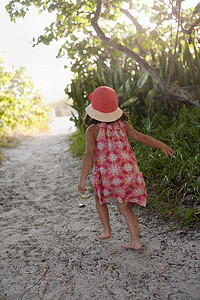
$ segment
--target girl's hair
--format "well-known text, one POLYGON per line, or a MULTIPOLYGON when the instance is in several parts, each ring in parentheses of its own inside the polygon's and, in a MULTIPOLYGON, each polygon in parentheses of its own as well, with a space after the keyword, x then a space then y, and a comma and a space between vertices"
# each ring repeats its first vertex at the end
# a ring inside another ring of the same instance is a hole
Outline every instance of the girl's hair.
MULTIPOLYGON (((94 124, 101 123, 101 121, 99 121, 90 117, 87 113, 84 120, 85 124, 85 125, 89 126, 94 124)), ((129 119, 128 115, 127 115, 124 111, 122 115, 118 120, 126 121, 130 120, 129 119)), ((112 122, 105 122, 108 123, 112 123, 116 121, 118 121, 116 120, 112 122)))

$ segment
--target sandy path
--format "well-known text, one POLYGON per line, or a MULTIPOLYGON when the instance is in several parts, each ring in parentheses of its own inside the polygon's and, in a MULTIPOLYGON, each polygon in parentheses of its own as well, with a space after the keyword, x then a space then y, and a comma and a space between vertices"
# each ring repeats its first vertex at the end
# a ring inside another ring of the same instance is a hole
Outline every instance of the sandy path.
POLYGON ((145 216, 142 210, 136 209, 144 250, 140 252, 122 249, 122 245, 128 241, 128 233, 126 225, 115 203, 109 203, 111 223, 114 231, 110 240, 99 241, 97 237, 101 230, 101 226, 95 208, 93 196, 86 200, 81 200, 77 188, 80 170, 80 162, 72 157, 68 149, 67 135, 56 128, 56 133, 42 136, 37 136, 26 139, 17 148, 3 149, 6 159, 0 168, 1 226, 0 246, 1 262, 1 292, 0 299, 52 300, 57 298, 61 300, 88 300, 92 299, 101 300, 146 300, 153 299, 199 300, 199 293, 200 287, 198 275, 198 265, 199 253, 198 232, 187 232, 187 234, 177 234, 177 232, 169 232, 169 227, 154 216, 145 216), (53 280, 41 279, 42 273, 48 265, 48 270, 43 278, 49 278, 53 280), (80 208, 79 203, 84 201, 86 205, 80 208), (58 297, 62 290, 62 295, 58 297))

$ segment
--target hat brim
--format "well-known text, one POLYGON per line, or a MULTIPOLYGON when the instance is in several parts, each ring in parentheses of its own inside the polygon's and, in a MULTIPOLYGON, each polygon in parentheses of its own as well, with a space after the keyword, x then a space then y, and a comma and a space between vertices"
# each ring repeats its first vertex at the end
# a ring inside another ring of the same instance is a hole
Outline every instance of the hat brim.
POLYGON ((86 113, 92 118, 98 121, 105 122, 111 122, 115 121, 121 117, 123 113, 123 111, 118 107, 114 112, 108 113, 103 113, 92 108, 92 104, 89 104, 86 108, 86 113))

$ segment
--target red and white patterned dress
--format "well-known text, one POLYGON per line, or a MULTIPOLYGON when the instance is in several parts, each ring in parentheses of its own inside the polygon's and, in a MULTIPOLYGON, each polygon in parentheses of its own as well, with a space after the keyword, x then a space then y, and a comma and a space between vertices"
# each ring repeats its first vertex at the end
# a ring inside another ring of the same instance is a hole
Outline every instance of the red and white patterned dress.
POLYGON ((119 203, 123 203, 125 201, 129 202, 133 205, 138 204, 146 207, 146 199, 147 197, 145 183, 142 174, 139 169, 136 159, 126 134, 123 121, 117 121, 113 123, 98 123, 99 128, 94 155, 94 169, 92 175, 92 184, 99 198, 100 204, 103 204, 112 199, 116 199, 119 203))

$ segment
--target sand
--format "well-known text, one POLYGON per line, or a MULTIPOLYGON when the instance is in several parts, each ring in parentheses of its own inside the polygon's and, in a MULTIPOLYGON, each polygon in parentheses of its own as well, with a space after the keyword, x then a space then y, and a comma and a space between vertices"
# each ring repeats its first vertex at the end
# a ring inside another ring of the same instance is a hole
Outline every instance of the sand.
POLYGON ((92 299, 101 300, 144 300, 155 299, 198 300, 200 288, 198 263, 199 255, 199 233, 194 230, 179 231, 171 232, 168 224, 161 220, 155 215, 147 214, 145 208, 134 208, 138 218, 140 234, 144 249, 140 252, 127 250, 122 247, 129 239, 129 233, 125 222, 119 211, 117 203, 113 202, 109 204, 110 218, 113 232, 111 238, 107 240, 99 240, 98 236, 101 232, 101 225, 95 207, 93 192, 89 199, 82 200, 77 189, 80 173, 81 162, 72 156, 69 150, 69 134, 73 131, 68 124, 63 128, 60 123, 61 119, 56 124, 52 125, 53 132, 45 135, 27 137, 17 147, 2 149, 5 159, 0 168, 0 189, 1 233, 0 237, 1 273, 0 299, 14 300, 18 299, 29 300, 49 299, 76 300, 88 300, 92 299))

